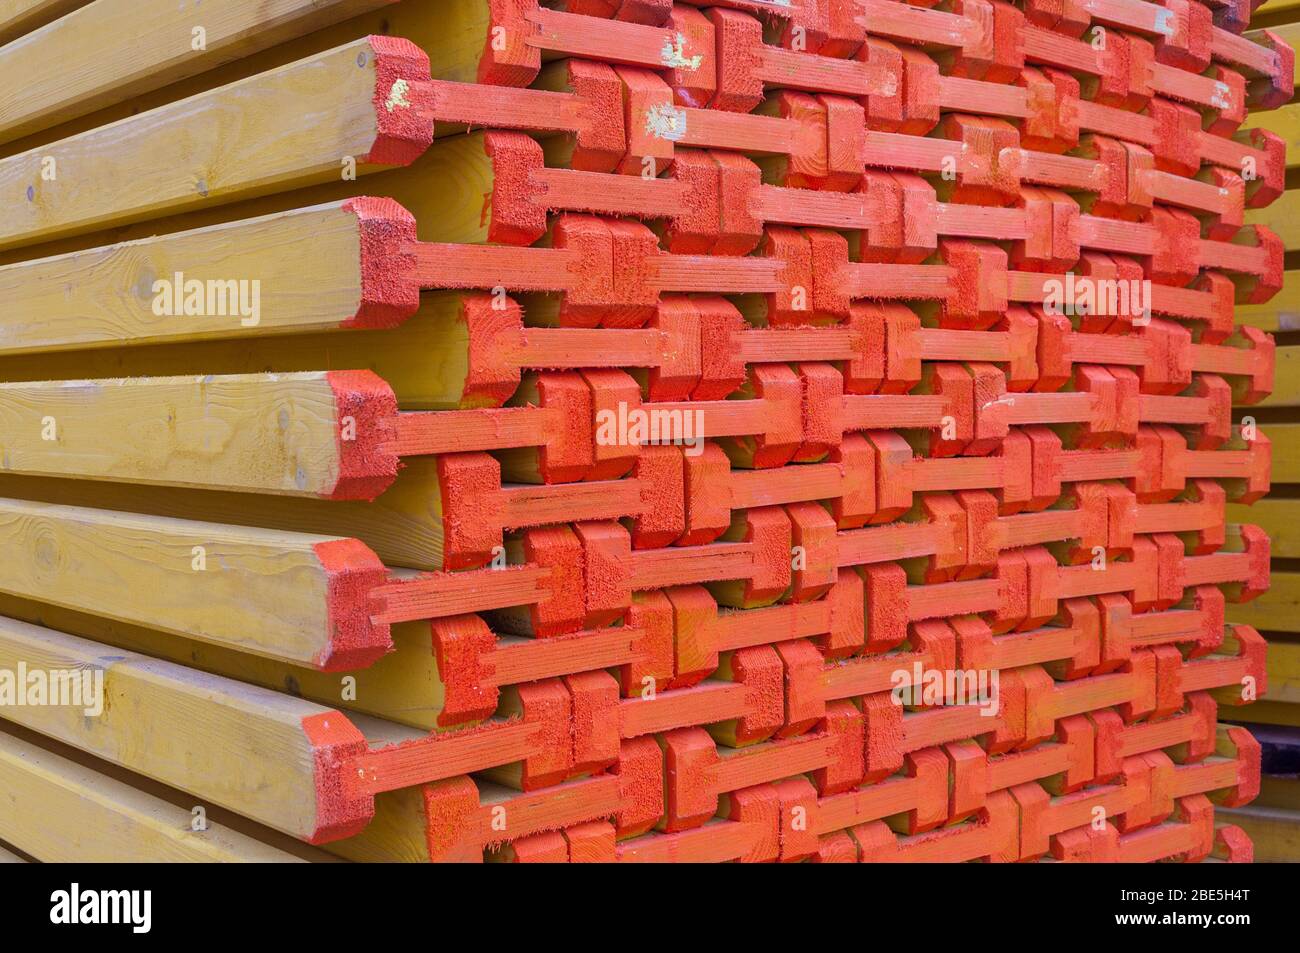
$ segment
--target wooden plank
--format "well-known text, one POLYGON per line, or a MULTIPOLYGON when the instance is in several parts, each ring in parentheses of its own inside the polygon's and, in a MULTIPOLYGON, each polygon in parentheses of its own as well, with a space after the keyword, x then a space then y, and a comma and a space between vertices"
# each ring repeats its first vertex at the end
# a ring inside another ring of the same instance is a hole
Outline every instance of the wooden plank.
POLYGON ((288 663, 326 670, 365 668, 392 648, 387 626, 370 623, 368 591, 386 581, 387 572, 376 556, 357 541, 0 498, 0 545, 7 557, 0 561, 0 590, 143 625, 288 663))
POLYGON ((0 813, 0 837, 41 862, 302 862, 301 858, 213 821, 206 821, 205 829, 195 830, 194 815, 188 810, 0 730, 0 787, 5 793, 6 809, 0 813))
MULTIPOLYGON (((389 328, 262 336, 253 344, 249 329, 240 328, 238 320, 227 320, 224 329, 233 339, 178 343, 165 346, 106 348, 6 356, 0 344, 0 381, 60 380, 73 378, 166 377, 205 374, 225 376, 263 372, 303 372, 370 368, 394 390, 402 410, 443 410, 482 406, 486 401, 471 387, 469 331, 462 313, 462 294, 432 293, 421 296, 419 310, 397 332, 389 328)), ((283 320, 327 318, 328 283, 320 303, 307 296, 289 301, 276 315, 283 320)), ((159 331, 166 327, 184 334, 186 318, 154 320, 159 331)), ((34 321, 23 324, 33 332, 27 340, 53 332, 34 321)), ((481 355, 475 368, 481 376, 484 362, 481 355)), ((0 328, 4 325, 5 315, 19 312, 0 312, 0 328)), ((492 353, 506 363, 510 354, 492 353)), ((93 310, 87 310, 88 320, 96 320, 93 310)), ((342 285, 342 275, 333 284, 342 285)))
POLYGON ((0 223, 0 248, 16 247, 113 224, 123 224, 321 182, 343 180, 350 156, 358 174, 407 163, 419 155, 432 139, 432 122, 409 119, 410 103, 387 110, 383 106, 397 81, 415 82, 428 77, 422 53, 405 41, 372 36, 266 73, 0 160, 0 192, 17 197, 0 223))
POLYGON ((1300 855, 1300 812, 1261 807, 1248 806, 1240 808, 1215 808, 1215 820, 1239 825, 1250 838, 1254 845, 1254 858, 1256 862, 1269 863, 1293 863, 1300 855))
POLYGON ((9 43, 16 38, 36 29, 90 2, 90 0, 0 0, 0 45, 9 43))
POLYGON ((1232 709, 1231 720, 1249 723, 1300 728, 1300 706, 1262 701, 1232 709))
MULTIPOLYGON (((0 296, 8 305, 0 316, 0 354, 196 340, 331 329, 350 324, 380 326, 400 319, 362 273, 362 228, 353 206, 335 203, 224 225, 0 267, 0 296), (203 293, 185 307, 195 287, 203 293), (311 255, 298 253, 309 242, 311 255)), ((35 370, 25 380, 41 378, 35 370)), ((86 376, 81 372, 61 376, 86 376)))
MULTIPOLYGON (((6 143, 0 153, 22 151, 46 141, 63 138, 150 111, 166 104, 269 71, 371 35, 384 35, 404 38, 427 50, 430 37, 436 36, 441 24, 439 13, 443 0, 401 0, 320 29, 232 59, 228 57, 199 74, 179 79, 159 89, 142 92, 33 134, 6 143)), ((15 0, 0 0, 1 5, 15 0)), ((191 41, 185 40, 187 51, 191 41)), ((87 1, 79 0, 78 7, 87 1)))
POLYGON ((1264 422, 1260 424, 1260 430, 1268 437, 1272 444, 1272 463, 1271 480, 1274 485, 1300 483, 1300 424, 1264 422))
POLYGON ((1290 169, 1300 166, 1300 104, 1292 104, 1269 111, 1250 112, 1242 128, 1260 128, 1275 132, 1286 144, 1286 167, 1290 169))
MULTIPOLYGON (((1300 35, 1295 21, 1300 20, 1300 0, 1266 0, 1251 16, 1251 29, 1264 26, 1281 34, 1288 44, 1295 48, 1300 35)), ((1297 79, 1300 80, 1300 65, 1297 65, 1297 79)))
POLYGON ((170 635, 123 621, 0 593, 0 615, 55 629, 98 642, 277 691, 284 691, 326 706, 335 706, 428 731, 445 730, 437 722, 445 701, 445 689, 437 668, 429 623, 402 623, 392 627, 393 650, 366 668, 350 672, 346 681, 339 673, 319 671, 250 654, 224 645, 170 635))
POLYGON ((386 436, 382 424, 397 409, 389 391, 374 374, 322 373, 240 375, 224 377, 174 377, 0 384, 0 468, 10 472, 47 476, 228 489, 288 495, 369 498, 382 491, 396 474, 396 458, 378 446, 386 436), (343 439, 344 416, 354 419, 355 439, 343 439))
POLYGON ((1266 701, 1290 704, 1300 704, 1300 643, 1275 641, 1270 641, 1267 648, 1267 662, 1268 688, 1263 697, 1266 701))
POLYGON ((1247 210, 1244 221, 1248 224, 1259 224, 1266 225, 1278 236, 1287 252, 1300 250, 1300 190, 1287 190, 1277 199, 1265 208, 1247 210))
POLYGON ((72 704, 13 704, 0 708, 4 718, 160 782, 175 786, 295 837, 312 842, 356 829, 369 817, 368 805, 338 798, 328 777, 318 777, 322 745, 332 745, 337 752, 362 749, 365 741, 340 713, 296 698, 123 651, 19 621, 0 619, 0 670, 46 673, 47 680, 69 672, 86 673, 78 682, 103 677, 97 705, 69 695, 72 704))
POLYGON ((1264 775, 1261 779, 1261 788, 1259 797, 1253 802, 1253 806, 1278 808, 1293 811, 1300 811, 1300 778, 1293 775, 1280 776, 1264 775))
POLYGON ((1264 529, 1271 541, 1271 556, 1275 558, 1300 558, 1300 500, 1273 496, 1262 499, 1249 506, 1237 504, 1227 504, 1226 518, 1229 523, 1252 523, 1264 529))
MULTIPOLYGON (((1300 407, 1300 346, 1291 345, 1276 348, 1275 355, 1276 360, 1273 390, 1267 398, 1256 406, 1275 407, 1300 407)), ((1244 413, 1250 413, 1248 408, 1244 413)))
POLYGON ((430 825, 424 791, 422 787, 410 787, 380 794, 375 799, 375 818, 364 830, 355 836, 329 844, 326 850, 352 861, 364 863, 428 863, 430 850, 428 835, 430 825))
POLYGON ((16 43, 0 50, 0 87, 13 91, 0 118, 0 141, 8 141, 152 89, 156 89, 290 39, 395 2, 387 0, 229 0, 201 14, 173 0, 102 0, 85 6, 16 43))
POLYGON ((1249 304, 1236 306, 1234 314, 1237 323, 1256 327, 1269 331, 1287 331, 1300 330, 1300 271, 1293 270, 1284 272, 1282 288, 1275 294, 1271 300, 1262 304, 1249 304))
POLYGON ((1227 621, 1250 625, 1261 631, 1286 632, 1300 631, 1300 572, 1274 571, 1271 575, 1269 589, 1254 600, 1241 604, 1228 604, 1227 609, 1227 621))
POLYGON ((443 568, 443 528, 435 457, 408 457, 392 486, 371 503, 301 497, 266 496, 247 493, 154 486, 145 489, 136 484, 47 479, 0 473, 0 496, 139 513, 326 536, 359 537, 387 566, 431 570, 443 568))

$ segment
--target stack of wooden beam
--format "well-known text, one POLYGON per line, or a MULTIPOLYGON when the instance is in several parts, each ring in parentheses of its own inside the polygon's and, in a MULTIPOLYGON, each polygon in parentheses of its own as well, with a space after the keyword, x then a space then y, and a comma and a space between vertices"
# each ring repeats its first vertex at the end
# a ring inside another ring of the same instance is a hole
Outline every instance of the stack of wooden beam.
MULTIPOLYGON (((95 0, 0 47, 0 84, 17 91, 0 116, 0 181, 13 196, 0 238, 0 780, 22 807, 0 817, 0 840, 31 857, 506 861, 1249 860, 1251 840, 1215 810, 1249 803, 1259 787, 1260 744, 1221 712, 1266 692, 1265 640, 1224 613, 1268 587, 1269 536, 1224 511, 1268 491, 1271 444, 1253 420, 1233 423, 1232 402, 1257 403, 1273 385, 1273 339, 1234 320, 1234 303, 1265 303, 1283 283, 1283 242, 1243 216, 1283 193, 1287 154, 1280 137, 1240 123, 1292 98, 1294 54, 1274 33, 1248 30, 1250 3, 1233 0, 955 0, 932 6, 884 0, 283 0, 197 12, 164 0, 95 0), (90 811, 115 822, 101 840, 79 839, 90 811)), ((39 23, 25 3, 0 38, 39 23)))
MULTIPOLYGON (((1257 627, 1267 640, 1268 689, 1257 704, 1233 712, 1235 721, 1249 723, 1262 745, 1261 795, 1248 807, 1233 809, 1232 820, 1242 826, 1256 844, 1256 860, 1289 861, 1300 859, 1300 642, 1295 610, 1300 603, 1300 580, 1295 561, 1300 552, 1294 531, 1300 512, 1295 499, 1300 477, 1300 358, 1300 306, 1300 228, 1297 223, 1300 199, 1294 172, 1300 164, 1300 105, 1293 101, 1274 110, 1249 114, 1245 126, 1272 131, 1286 143, 1287 189, 1272 205, 1248 212, 1245 220, 1270 227, 1283 242, 1286 268, 1281 291, 1269 301, 1240 307, 1238 321, 1273 333, 1277 338, 1275 390, 1257 407, 1238 409, 1237 420, 1250 416, 1267 428, 1273 444, 1273 495, 1253 511, 1230 505, 1228 519, 1256 522, 1271 536, 1274 565, 1270 590, 1260 600, 1234 607, 1228 618, 1257 627)), ((1255 18, 1294 47, 1300 38, 1300 6, 1292 0, 1270 0, 1256 10, 1255 18)))

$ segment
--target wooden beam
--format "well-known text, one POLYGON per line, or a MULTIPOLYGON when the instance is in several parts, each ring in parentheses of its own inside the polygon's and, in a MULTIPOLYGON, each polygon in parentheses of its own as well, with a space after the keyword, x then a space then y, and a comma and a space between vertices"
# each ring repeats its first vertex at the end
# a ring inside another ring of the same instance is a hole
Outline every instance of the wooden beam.
POLYGON ((364 752, 367 742, 339 712, 285 695, 97 644, 53 630, 0 618, 0 670, 46 673, 45 678, 58 680, 59 673, 82 673, 77 685, 102 677, 102 692, 67 697, 73 704, 7 704, 0 711, 4 718, 160 782, 178 787, 302 840, 316 842, 356 832, 369 820, 372 810, 369 798, 343 795, 340 760, 364 752))
MULTIPOLYGON (((1265 775, 1261 779, 1261 792, 1253 804, 1256 806, 1277 808, 1300 812, 1300 778, 1293 775, 1265 775)), ((1266 731, 1271 729, 1252 729, 1252 733, 1258 730, 1266 731)))
POLYGON ((1234 312, 1237 323, 1253 326, 1269 331, 1285 331, 1300 330, 1300 271, 1293 270, 1284 272, 1282 288, 1267 303, 1236 305, 1234 312))
POLYGON ((443 528, 435 457, 413 457, 407 459, 395 482, 372 503, 302 497, 268 496, 237 492, 152 486, 145 492, 140 486, 124 483, 59 480, 0 473, 0 496, 139 513, 224 524, 249 525, 288 532, 359 538, 388 566, 437 571, 443 567, 443 528))
POLYGON ((371 623, 368 592, 388 579, 384 565, 359 541, 93 509, 0 499, 0 545, 7 555, 0 563, 0 590, 139 624, 288 663, 329 671, 364 668, 392 649, 387 625, 371 623))
POLYGON ((1293 104, 1269 111, 1250 112, 1242 128, 1261 128, 1274 132, 1282 139, 1286 147, 1286 168, 1291 169, 1300 166, 1300 104, 1293 104))
POLYGON ((91 0, 0 0, 0 44, 7 44, 19 37, 59 18, 86 4, 91 0))
POLYGON ((1300 423, 1281 423, 1265 422, 1260 424, 1260 430, 1268 437, 1272 444, 1272 464, 1271 479, 1273 485, 1300 483, 1300 423))
POLYGON ((20 43, 0 50, 0 87, 14 91, 0 118, 0 141, 8 141, 155 88, 160 88, 219 65, 394 2, 390 0, 232 0, 200 13, 172 0, 103 0, 80 8, 20 43))
MULTIPOLYGON (((1264 26, 1280 34, 1284 40, 1294 48, 1300 44, 1300 25, 1290 21, 1300 20, 1300 0, 1267 0, 1251 14, 1251 27, 1264 26)), ((1296 78, 1300 83, 1300 64, 1297 64, 1296 78)))
POLYGON ((1238 825, 1244 830, 1254 844, 1254 858, 1256 862, 1290 863, 1300 856, 1300 812, 1271 808, 1249 806, 1238 808, 1215 808, 1215 819, 1238 825))
POLYGON ((1293 345, 1275 348, 1275 368, 1273 390, 1266 399, 1256 406, 1271 407, 1300 407, 1300 346, 1293 345))
POLYGON ((1248 210, 1245 216, 1245 224, 1262 224, 1271 229, 1280 239, 1286 252, 1300 251, 1300 190, 1291 189, 1286 191, 1277 199, 1265 208, 1248 210))
POLYGON ((1262 701, 1258 701, 1232 710, 1232 720, 1249 723, 1300 728, 1300 706, 1262 701))
POLYGON ((1274 496, 1268 496, 1250 505, 1227 504, 1226 519, 1229 523, 1252 523, 1263 528, 1270 538, 1271 546, 1270 554, 1274 558, 1300 558, 1300 500, 1274 496))
POLYGON ((1227 608, 1227 621, 1234 623, 1244 623, 1262 631, 1287 632, 1300 631, 1300 573, 1287 571, 1273 571, 1270 578, 1269 589, 1252 601, 1241 604, 1230 604, 1227 608))
MULTIPOLYGON (((518 378, 520 362, 500 349, 472 355, 469 327, 464 316, 464 294, 450 292, 421 295, 419 310, 396 333, 390 328, 355 329, 340 334, 337 316, 353 304, 334 310, 333 330, 304 334, 264 334, 253 347, 248 337, 259 330, 242 328, 238 319, 226 319, 220 332, 230 340, 179 341, 165 346, 97 348, 85 351, 64 350, 8 356, 0 345, 0 381, 14 381, 252 374, 262 372, 344 371, 361 367, 372 370, 394 390, 401 410, 451 410, 499 404, 501 399, 489 402, 475 388, 470 372, 497 371, 496 363, 504 365, 500 380, 491 379, 492 393, 509 396, 509 370, 518 378)), ((312 298, 301 279, 291 279, 302 291, 269 307, 263 294, 263 313, 269 316, 274 308, 280 321, 327 319, 331 299, 342 302, 344 275, 303 267, 301 274, 318 274, 324 290, 320 298, 312 298)), ((152 328, 143 322, 137 326, 144 337, 132 341, 153 341, 155 332, 186 334, 186 321, 216 326, 221 322, 182 317, 154 319, 152 328)), ((30 330, 28 341, 60 335, 53 323, 24 322, 19 326, 14 343, 30 330)), ((88 308, 84 315, 69 315, 68 324, 83 328, 102 319, 88 308)), ((503 317, 499 331, 502 345, 508 340, 522 352, 522 335, 507 339, 511 326, 503 317)), ((103 343, 123 326, 109 327, 104 322, 103 343)), ((0 314, 0 329, 6 316, 21 313, 21 305, 0 314)), ((488 343, 497 344, 479 324, 480 334, 488 343)), ((4 269, 0 269, 0 296, 4 295, 4 269)), ((511 301, 512 317, 519 309, 511 301)), ((290 284, 278 285, 287 292, 290 284)))
MULTIPOLYGON (((418 288, 387 280, 381 268, 390 250, 384 239, 405 217, 383 201, 361 199, 279 213, 264 217, 0 267, 0 295, 8 304, 0 318, 0 355, 83 348, 179 342, 351 328, 391 328, 418 306, 418 288), (311 255, 293 251, 310 245, 311 255)), ((37 371, 20 379, 40 379, 37 371)), ((64 377, 89 376, 77 371, 64 377)))
POLYGON ((0 730, 0 789, 5 790, 6 808, 0 815, 0 838, 42 862, 118 863, 143 862, 303 862, 299 857, 211 820, 196 831, 193 812, 0 730))
POLYGON ((333 843, 327 848, 330 852, 355 862, 386 863, 430 863, 429 831, 431 826, 427 811, 425 790, 418 786, 379 794, 375 799, 375 816, 370 825, 356 835, 333 843))
POLYGON ((381 380, 368 372, 327 372, 319 373, 123 379, 0 384, 0 463, 6 470, 34 475, 225 489, 288 495, 370 499, 387 487, 396 474, 397 458, 381 445, 392 438, 385 426, 396 410, 395 399, 381 380))
POLYGON ((402 96, 387 110, 390 94, 399 83, 427 82, 427 58, 410 42, 387 37, 369 37, 287 66, 0 160, 0 190, 16 197, 0 226, 0 249, 30 244, 114 224, 119 225, 322 182, 412 162, 433 138, 432 121, 419 119, 402 96))
POLYGON ((1263 697, 1265 701, 1300 705, 1300 643, 1275 641, 1269 641, 1267 649, 1268 690, 1263 697))
POLYGON ((220 644, 195 641, 118 620, 0 593, 0 615, 47 627, 98 642, 277 691, 282 691, 328 706, 336 706, 428 731, 442 730, 437 721, 445 702, 445 689, 437 667, 429 622, 402 623, 392 627, 393 650, 368 667, 347 673, 325 672, 255 655, 220 644))

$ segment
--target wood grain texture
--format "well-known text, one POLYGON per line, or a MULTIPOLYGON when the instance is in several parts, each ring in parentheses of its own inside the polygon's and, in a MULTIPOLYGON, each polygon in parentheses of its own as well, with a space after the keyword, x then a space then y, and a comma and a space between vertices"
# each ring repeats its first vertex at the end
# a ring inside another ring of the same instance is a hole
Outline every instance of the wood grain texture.
POLYGON ((328 706, 337 707, 429 731, 441 731, 436 721, 443 708, 445 693, 436 663, 429 623, 401 623, 392 628, 394 650, 369 667, 347 673, 325 672, 257 656, 222 644, 200 642, 126 622, 0 593, 0 615, 46 626, 86 638, 207 672, 298 696, 328 706))
MULTIPOLYGON (((195 375, 200 374, 228 375, 267 372, 304 372, 369 368, 391 385, 403 410, 448 410, 473 405, 465 400, 470 360, 468 333, 457 293, 423 294, 419 310, 398 329, 329 330, 300 334, 251 334, 235 320, 227 320, 219 333, 231 340, 186 341, 158 346, 122 347, 7 356, 0 346, 0 381, 195 375)), ((342 302, 344 278, 311 266, 310 262, 326 260, 313 255, 302 261, 301 274, 314 276, 322 291, 319 299, 306 292, 310 283, 288 274, 275 287, 288 291, 288 280, 304 292, 274 308, 278 319, 327 321, 332 309, 331 300, 342 302)), ((154 319, 179 331, 193 318, 154 319)), ((39 321, 27 323, 36 336, 46 333, 39 321)), ((263 291, 263 314, 271 318, 271 308, 263 291)), ((0 268, 0 296, 4 296, 4 271, 0 268)), ((88 306, 87 322, 95 320, 94 310, 88 306)), ((4 325, 7 312, 0 310, 0 328, 4 325)), ((293 325, 293 329, 311 330, 311 325, 293 325)), ((134 337, 136 343, 153 339, 134 337)))
POLYGON ((10 140, 152 89, 156 89, 309 32, 387 5, 395 0, 231 0, 209 7, 193 7, 170 0, 102 0, 85 6, 0 51, 0 141, 10 140), (196 50, 195 28, 203 28, 202 44, 196 50))
MULTIPOLYGON (((268 335, 333 328, 357 313, 362 297, 360 234, 356 215, 336 204, 285 212, 250 220, 0 267, 0 297, 8 305, 0 314, 0 355, 62 349, 268 335), (178 272, 185 281, 247 281, 247 300, 257 288, 256 325, 235 307, 222 307, 228 314, 155 314, 155 281, 174 282, 178 272)), ((35 369, 21 380, 45 376, 35 369)))
POLYGON ((1276 570, 1271 573, 1269 589, 1252 601, 1242 604, 1231 604, 1227 606, 1226 618, 1229 622, 1249 624, 1262 632, 1300 632, 1300 573, 1276 570))
POLYGON ((428 842, 429 820, 423 785, 382 793, 375 798, 376 814, 370 824, 359 834, 327 845, 325 849, 351 861, 361 863, 428 863, 430 859, 428 842))
POLYGON ((0 384, 0 470, 47 476, 203 487, 295 495, 328 495, 339 480, 340 464, 335 398, 325 374, 246 375, 211 379, 186 377, 41 382, 0 384))
MULTIPOLYGON (((1248 210, 1244 221, 1248 224, 1262 224, 1271 229, 1281 240, 1286 252, 1293 252, 1300 249, 1300 190, 1293 189, 1283 192, 1281 196, 1265 208, 1248 210)), ((1281 297, 1280 293, 1274 297, 1275 302, 1281 297)), ((1294 303, 1294 298, 1289 301, 1278 303, 1294 303)))
POLYGON ((1240 808, 1215 808, 1215 820, 1237 825, 1248 835, 1254 846, 1254 861, 1258 863, 1293 863, 1300 854, 1300 811, 1248 806, 1240 808))
POLYGON ((315 754, 303 728, 303 718, 337 713, 282 694, 215 677, 14 620, 0 619, 0 667, 16 672, 21 661, 27 669, 103 671, 103 711, 96 717, 87 717, 82 707, 45 705, 6 706, 1 714, 8 720, 168 785, 179 787, 302 840, 313 836, 317 827, 315 754))
POLYGON ((0 247, 15 247, 112 224, 122 224, 342 177, 343 157, 355 157, 359 172, 371 171, 362 161, 375 144, 380 129, 375 108, 376 57, 370 40, 364 39, 260 75, 0 160, 0 192, 15 197, 0 224, 0 247), (54 161, 55 179, 42 178, 49 158, 54 161))
POLYGON ((1241 128, 1262 128, 1273 132, 1283 139, 1286 147, 1286 168, 1291 169, 1300 166, 1300 104, 1293 104, 1269 111, 1251 112, 1241 128))
POLYGON ((1300 270, 1284 271, 1282 288, 1267 302, 1260 304, 1236 305, 1234 316, 1237 323, 1256 327, 1269 331, 1291 331, 1300 330, 1300 270))
POLYGON ((6 809, 0 813, 0 838, 45 863, 175 862, 270 863, 302 862, 298 857, 215 822, 208 822, 205 830, 192 830, 193 815, 190 811, 5 732, 0 732, 0 788, 5 791, 6 809))
POLYGON ((0 44, 5 44, 58 18, 90 2, 90 0, 0 0, 0 44))
POLYGON ((1273 388, 1269 395, 1256 406, 1269 407, 1300 407, 1300 346, 1291 345, 1277 347, 1275 353, 1275 367, 1273 388))
POLYGON ((351 536, 363 540, 387 566, 429 570, 442 568, 442 526, 435 457, 408 457, 392 486, 372 502, 277 496, 120 483, 59 480, 0 473, 0 496, 213 522, 327 536, 351 536))
POLYGON ((330 574, 314 548, 329 538, 91 509, 0 499, 0 549, 7 555, 0 563, 0 590, 138 624, 294 664, 312 666, 329 655, 333 644, 330 574))
POLYGON ((1267 496, 1251 505, 1227 504, 1226 518, 1229 523, 1251 523, 1262 527, 1270 538, 1272 558, 1300 558, 1300 500, 1274 496, 1267 496))
POLYGON ((1273 486, 1300 483, 1300 423, 1276 423, 1267 421, 1259 425, 1260 429, 1269 439, 1272 445, 1272 458, 1271 481, 1273 486))

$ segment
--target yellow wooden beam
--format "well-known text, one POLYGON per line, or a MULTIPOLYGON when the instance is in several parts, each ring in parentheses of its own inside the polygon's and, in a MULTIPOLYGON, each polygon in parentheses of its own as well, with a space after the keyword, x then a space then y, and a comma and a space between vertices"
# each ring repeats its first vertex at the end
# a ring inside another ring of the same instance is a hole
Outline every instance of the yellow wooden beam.
POLYGON ((329 780, 318 776, 322 745, 365 744, 341 713, 305 701, 14 620, 0 619, 0 671, 28 673, 11 684, 32 683, 32 673, 41 673, 37 680, 64 686, 58 704, 7 704, 0 708, 1 717, 160 782, 175 786, 302 840, 318 840, 352 819, 357 810, 353 802, 334 802, 329 780))
POLYGON ((370 863, 428 863, 430 849, 428 839, 430 826, 423 787, 411 787, 382 793, 375 798, 375 816, 369 825, 357 835, 325 845, 324 850, 355 862, 370 863))
POLYGON ((1300 643, 1274 641, 1270 641, 1267 647, 1267 658, 1266 667, 1268 679, 1268 689, 1262 698, 1267 701, 1300 705, 1300 643))
POLYGON ((1271 541, 1271 555, 1275 558, 1300 558, 1300 500, 1271 496, 1262 499, 1249 506, 1238 504, 1228 504, 1226 512, 1227 521, 1231 523, 1249 523, 1257 525, 1264 529, 1271 541))
POLYGON ((195 641, 118 620, 0 593, 0 615, 47 627, 95 641, 271 689, 287 692, 323 705, 347 709, 427 731, 446 730, 436 722, 445 702, 445 689, 436 664, 429 622, 401 623, 392 628, 393 650, 367 668, 346 672, 324 672, 253 655, 225 645, 195 641))
POLYGON ((1300 706, 1288 704, 1263 701, 1257 701, 1250 704, 1234 708, 1231 712, 1231 720, 1257 724, 1300 728, 1300 706))
MULTIPOLYGON (((419 310, 398 331, 388 328, 261 336, 254 345, 248 338, 259 330, 241 328, 238 319, 226 319, 221 332, 232 339, 173 343, 164 346, 101 348, 84 351, 65 350, 7 356, 0 344, 0 381, 59 380, 66 379, 238 374, 346 370, 361 367, 371 369, 393 389, 403 410, 446 410, 485 404, 469 387, 470 355, 469 329, 464 318, 463 295, 451 292, 421 295, 419 310)), ((275 312, 280 322, 328 320, 331 299, 342 302, 346 277, 303 264, 302 272, 320 276, 321 298, 306 293, 306 282, 289 276, 274 307, 263 303, 263 314, 275 312), (296 283, 300 293, 288 293, 296 283)), ((184 334, 187 320, 214 326, 220 322, 192 318, 156 319, 152 328, 141 318, 138 328, 148 342, 156 332, 184 334)), ((50 339, 59 332, 34 320, 19 324, 19 335, 31 330, 27 340, 50 339)), ((101 323, 99 315, 87 307, 84 323, 79 315, 69 315, 68 324, 83 329, 89 322, 101 323)), ((5 327, 7 316, 23 313, 0 308, 0 329, 5 327)), ((0 268, 0 300, 11 300, 3 291, 5 269, 0 268)), ((117 330, 105 325, 102 341, 117 330)), ((348 307, 332 311, 335 316, 348 307)))
POLYGON ((1291 104, 1272 110, 1251 112, 1243 124, 1243 128, 1262 128, 1273 132, 1281 138, 1286 146, 1286 167, 1290 169, 1300 166, 1300 104, 1291 104))
POLYGON ((216 822, 184 808, 0 730, 0 787, 5 793, 5 810, 0 813, 0 838, 42 862, 302 862, 299 857, 216 822))
POLYGON ((362 497, 377 495, 396 472, 396 458, 380 449, 382 423, 396 408, 382 395, 382 382, 368 374, 343 378, 329 373, 239 375, 213 378, 175 377, 0 384, 0 466, 11 472, 45 476, 226 489, 303 496, 344 496, 359 477, 362 497), (353 418, 353 440, 343 438, 344 416, 353 418), (378 480, 373 492, 366 492, 367 480, 378 480), (353 406, 346 413, 339 408, 344 401, 353 406))
POLYGON ((387 626, 371 624, 368 591, 386 580, 387 572, 376 556, 358 541, 0 498, 0 590, 143 625, 292 664, 328 670, 364 668, 392 648, 387 626))
POLYGON ((6 44, 14 39, 38 28, 90 2, 90 0, 0 0, 0 44, 6 44))
MULTIPOLYGON (((166 104, 254 76, 372 35, 384 35, 408 39, 423 49, 428 49, 444 23, 441 7, 446 0, 400 0, 370 11, 259 50, 243 50, 223 58, 201 73, 178 79, 161 88, 145 91, 27 136, 11 141, 0 148, 0 153, 23 151, 41 143, 67 137, 160 107, 166 104)), ((262 6, 282 6, 287 0, 263 0, 262 6)), ((231 0, 221 5, 247 4, 253 0, 231 0)), ((196 56, 185 39, 187 56, 196 56)), ((0 0, 1 7, 16 0, 0 0)), ((77 0, 76 6, 84 5, 87 0, 77 0)), ((114 0, 129 4, 132 0, 114 0)))
POLYGON ((1215 820, 1239 825, 1250 838, 1254 845, 1254 858, 1256 862, 1275 863, 1292 863, 1300 860, 1300 812, 1261 807, 1248 806, 1239 808, 1215 808, 1215 820))
POLYGON ((101 0, 73 12, 23 43, 0 49, 0 87, 12 91, 0 120, 0 141, 6 141, 197 74, 226 62, 389 4, 395 0, 231 0, 199 12, 171 0, 101 0))
POLYGON ((1300 250, 1300 190, 1288 190, 1266 208, 1247 210, 1245 217, 1246 224, 1264 224, 1277 234, 1287 252, 1300 250))
MULTIPOLYGON (((1266 399, 1255 406, 1276 407, 1300 407, 1300 346, 1281 346, 1275 349, 1276 363, 1273 390, 1266 399)), ((1244 413, 1250 414, 1250 409, 1244 409, 1244 413)))
MULTIPOLYGON (((299 209, 247 221, 0 266, 0 299, 8 304, 0 315, 0 355, 75 348, 160 343, 331 329, 363 317, 362 233, 356 213, 339 204, 299 209), (186 309, 187 297, 197 306, 186 309)), ((42 379, 42 373, 34 370, 25 380, 42 379)), ((64 377, 96 375, 77 371, 64 377)))
POLYGON ((1228 604, 1227 609, 1228 622, 1248 624, 1261 631, 1287 632, 1300 631, 1300 573, 1285 571, 1273 571, 1270 578, 1270 588, 1252 601, 1240 604, 1228 604))
MULTIPOLYGON (((1266 2, 1256 9, 1252 15, 1252 29, 1259 22, 1273 22, 1278 24, 1267 28, 1283 33, 1284 39, 1294 47, 1296 43, 1297 34, 1295 30, 1297 24, 1291 21, 1300 21, 1300 0, 1266 0, 1266 2), (1289 21, 1283 23, 1276 23, 1280 20, 1289 21)), ((1300 79, 1300 66, 1297 66, 1297 79, 1300 79)))
POLYGON ((1270 421, 1259 424, 1260 430, 1271 440, 1272 460, 1271 480, 1274 485, 1300 483, 1300 423, 1275 423, 1270 421))
POLYGON ((443 529, 440 492, 435 457, 411 457, 403 460, 403 467, 393 484, 373 502, 274 496, 215 490, 196 490, 164 486, 143 487, 125 483, 51 479, 0 473, 0 497, 34 500, 226 524, 249 525, 290 532, 361 539, 387 566, 429 570, 443 569, 443 529))
POLYGON ((414 108, 403 96, 390 100, 394 85, 428 78, 419 57, 399 58, 387 51, 388 38, 366 38, 278 69, 0 160, 0 192, 14 197, 0 223, 0 249, 36 243, 113 224, 123 224, 332 180, 410 161, 428 143, 433 123, 408 122, 402 112, 414 108), (388 65, 379 70, 381 56, 388 65))
POLYGON ((1285 331, 1300 330, 1300 271, 1293 270, 1284 272, 1282 288, 1269 301, 1262 304, 1244 304, 1236 306, 1234 314, 1237 323, 1260 328, 1269 331, 1285 331))

